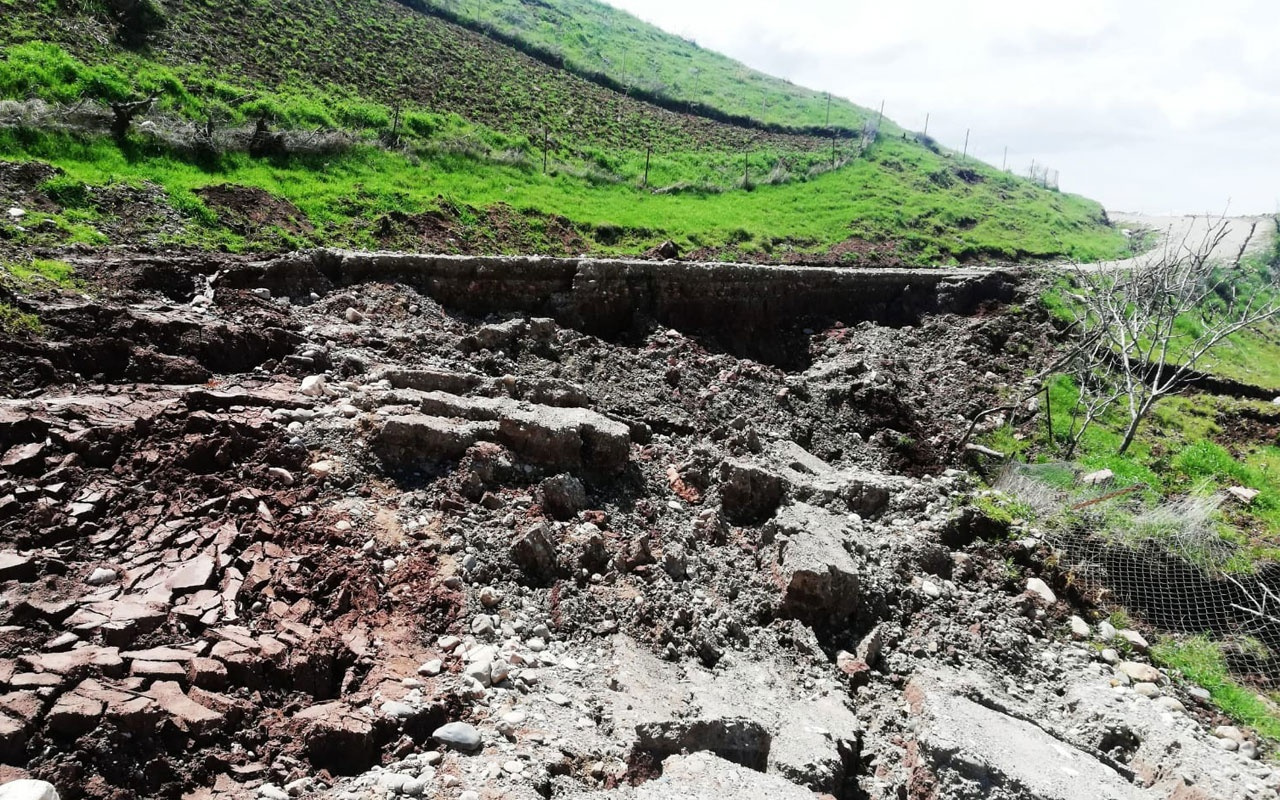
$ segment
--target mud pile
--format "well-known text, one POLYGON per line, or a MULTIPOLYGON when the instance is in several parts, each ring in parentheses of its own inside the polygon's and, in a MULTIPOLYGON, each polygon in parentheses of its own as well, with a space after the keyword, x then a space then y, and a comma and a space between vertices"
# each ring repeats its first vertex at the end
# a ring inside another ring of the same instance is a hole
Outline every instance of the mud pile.
POLYGON ((184 797, 793 797, 876 798, 1273 797, 1280 781, 1243 732, 1234 753, 1221 750, 1209 707, 1145 661, 1141 634, 1088 626, 1082 599, 1049 567, 1034 531, 1008 531, 968 505, 975 488, 959 447, 966 419, 1019 379, 1053 334, 1043 321, 999 305, 1018 296, 1014 277, 957 276, 926 291, 878 274, 879 311, 753 298, 719 323, 721 289, 675 292, 663 272, 572 265, 554 287, 537 289, 523 272, 430 271, 404 258, 323 254, 258 263, 228 258, 84 260, 76 266, 100 295, 19 297, 44 323, 43 337, 0 340, 0 583, 0 777, 51 780, 65 798, 184 797), (785 350, 771 350, 746 312, 768 315, 785 350))

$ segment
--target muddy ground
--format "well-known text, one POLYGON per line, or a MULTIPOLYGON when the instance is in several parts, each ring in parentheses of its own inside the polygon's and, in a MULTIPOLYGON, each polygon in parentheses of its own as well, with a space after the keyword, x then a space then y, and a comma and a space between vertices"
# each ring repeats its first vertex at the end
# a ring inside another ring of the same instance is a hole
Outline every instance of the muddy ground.
POLYGON ((1050 349, 1056 335, 1014 275, 962 315, 938 310, 889 321, 796 318, 777 335, 800 344, 802 358, 754 360, 719 334, 712 308, 697 331, 639 318, 604 338, 544 316, 459 309, 439 303, 430 287, 383 279, 337 280, 318 269, 220 256, 116 256, 72 255, 85 290, 25 290, 10 299, 42 320, 42 333, 0 336, 0 778, 51 780, 64 798, 379 797, 515 798, 640 797, 1026 798, 1273 798, 1280 781, 1247 731, 1228 735, 1202 698, 1148 664, 1141 632, 1108 630, 1081 592, 1055 571, 1037 532, 992 521, 972 505, 981 463, 961 445, 968 418, 1002 399, 1050 349))

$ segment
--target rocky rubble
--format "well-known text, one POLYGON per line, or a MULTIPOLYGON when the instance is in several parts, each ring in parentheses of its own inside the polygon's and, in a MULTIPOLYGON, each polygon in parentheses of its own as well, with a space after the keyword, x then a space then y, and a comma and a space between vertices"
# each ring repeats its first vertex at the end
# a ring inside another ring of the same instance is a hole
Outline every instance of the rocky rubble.
POLYGON ((1276 796, 1280 776, 1260 760, 1255 736, 1227 725, 1198 696, 1146 661, 1141 633, 1088 624, 1089 607, 1043 563, 1041 544, 975 524, 966 504, 975 486, 956 444, 964 416, 990 403, 1001 382, 1015 382, 1044 328, 1013 315, 924 315, 913 326, 796 318, 804 358, 776 366, 733 355, 704 330, 689 333, 641 319, 606 340, 549 318, 442 305, 428 287, 308 274, 302 260, 285 272, 230 261, 216 282, 207 267, 177 264, 159 292, 146 270, 118 272, 112 297, 25 300, 48 319, 48 339, 4 341, 11 392, 0 404, 0 776, 51 780, 64 798, 173 797, 722 798, 1248 798, 1276 796))

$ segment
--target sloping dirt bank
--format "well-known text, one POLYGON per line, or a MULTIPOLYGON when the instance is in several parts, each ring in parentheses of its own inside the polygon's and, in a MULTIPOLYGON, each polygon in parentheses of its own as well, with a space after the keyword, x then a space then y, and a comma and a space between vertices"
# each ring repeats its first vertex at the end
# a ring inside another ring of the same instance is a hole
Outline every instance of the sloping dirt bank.
POLYGON ((1209 728, 1223 721, 1130 649, 1123 664, 1102 657, 1098 628, 1070 633, 1080 597, 1044 561, 1035 531, 1010 531, 968 507, 973 486, 957 444, 969 415, 992 404, 1050 344, 1051 327, 1027 311, 1015 276, 912 274, 828 278, 821 272, 521 260, 514 262, 321 252, 266 262, 228 259, 80 261, 85 282, 112 288, 97 297, 55 294, 17 299, 43 322, 42 335, 0 337, 5 393, 0 406, 0 780, 27 775, 54 782, 64 798, 188 797, 509 798, 804 797, 877 798, 1273 797, 1280 779, 1269 766, 1218 749, 1209 728))

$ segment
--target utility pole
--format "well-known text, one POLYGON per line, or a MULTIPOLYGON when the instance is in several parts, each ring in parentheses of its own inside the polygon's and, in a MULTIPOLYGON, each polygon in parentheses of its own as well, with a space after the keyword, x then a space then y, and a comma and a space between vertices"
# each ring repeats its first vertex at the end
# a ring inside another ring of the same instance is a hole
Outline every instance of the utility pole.
POLYGON ((746 190, 749 185, 749 149, 744 149, 744 170, 743 189, 746 190))
POLYGON ((928 132, 930 121, 930 113, 926 112, 926 118, 924 126, 923 134, 924 138, 928 136, 928 132))
POLYGON ((546 175, 548 171, 548 157, 549 135, 549 126, 544 123, 544 137, 543 148, 544 152, 543 167, 543 174, 546 175))
POLYGON ((644 174, 643 187, 647 188, 648 184, 650 167, 650 163, 652 151, 652 145, 651 142, 647 144, 645 168, 644 174))
POLYGON ((880 106, 876 129, 877 134, 878 134, 882 123, 884 112, 885 101, 882 98, 882 102, 880 106))
POLYGON ((827 91, 826 126, 827 126, 831 137, 832 153, 832 169, 836 169, 837 158, 835 129, 831 127, 831 93, 827 91))
POLYGON ((1007 156, 1008 148, 1006 145, 1004 148, 1004 153, 1002 161, 1002 171, 1007 171, 1007 156))
POLYGON ((962 163, 967 160, 967 150, 969 142, 970 132, 967 128, 962 159, 962 163))

